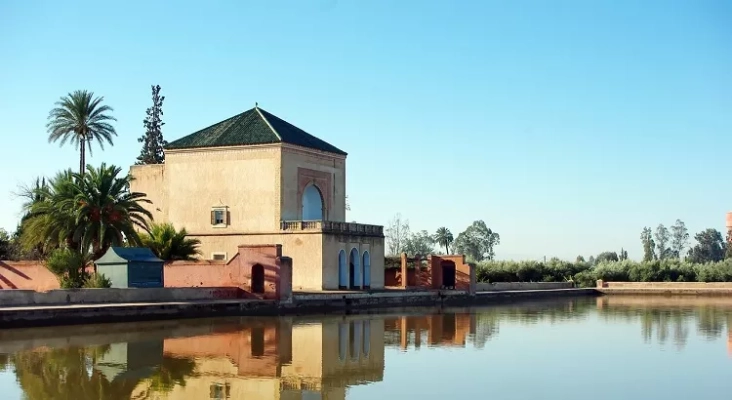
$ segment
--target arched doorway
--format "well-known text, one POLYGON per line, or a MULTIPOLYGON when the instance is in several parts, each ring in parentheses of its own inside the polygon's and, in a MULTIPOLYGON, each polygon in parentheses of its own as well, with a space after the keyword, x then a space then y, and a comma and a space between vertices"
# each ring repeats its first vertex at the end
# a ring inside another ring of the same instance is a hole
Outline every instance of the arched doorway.
POLYGON ((356 289, 360 287, 360 272, 359 263, 360 259, 358 250, 355 248, 353 248, 350 253, 349 268, 350 275, 349 288, 356 289))
POLYGON ((320 191, 315 185, 311 184, 304 189, 302 196, 302 220, 324 220, 324 205, 322 193, 320 191))
POLYGON ((448 289, 455 289, 456 283, 456 268, 455 263, 451 261, 446 260, 441 262, 442 276, 442 287, 448 289))
POLYGON ((363 256, 362 264, 363 274, 362 273, 363 281, 363 287, 366 288, 370 288, 370 254, 368 251, 364 251, 363 256))
POLYGON ((346 254, 345 250, 340 250, 338 258, 339 278, 339 289, 346 289, 348 286, 348 271, 346 254))
POLYGON ((259 264, 255 264, 252 268, 251 273, 251 289, 253 293, 263 294, 265 290, 265 281, 264 270, 263 266, 259 264))

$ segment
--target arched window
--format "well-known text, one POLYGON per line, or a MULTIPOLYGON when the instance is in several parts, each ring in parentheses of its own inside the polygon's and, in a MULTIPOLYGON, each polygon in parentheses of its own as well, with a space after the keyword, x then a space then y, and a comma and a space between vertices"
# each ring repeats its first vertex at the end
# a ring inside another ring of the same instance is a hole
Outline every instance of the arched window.
POLYGON ((361 274, 360 263, 360 259, 359 252, 357 248, 353 248, 350 253, 349 266, 350 277, 349 286, 352 289, 356 289, 361 287, 361 280, 360 276, 361 274))
POLYGON ((349 280, 348 270, 347 259, 345 250, 340 250, 338 259, 339 273, 339 286, 342 290, 348 288, 348 278, 349 280))
POLYGON ((363 272, 362 274, 363 288, 369 288, 370 286, 371 271, 370 270, 370 255, 368 251, 363 252, 362 268, 363 272))
POLYGON ((310 184, 304 189, 302 196, 302 220, 324 220, 324 206, 323 197, 319 189, 314 185, 310 184))

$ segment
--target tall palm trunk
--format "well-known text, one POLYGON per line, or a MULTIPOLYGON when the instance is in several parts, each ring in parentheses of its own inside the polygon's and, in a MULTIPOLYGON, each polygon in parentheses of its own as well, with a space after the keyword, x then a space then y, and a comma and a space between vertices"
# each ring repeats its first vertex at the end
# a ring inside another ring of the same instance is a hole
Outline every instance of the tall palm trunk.
POLYGON ((85 170, 85 153, 86 141, 81 139, 80 144, 80 164, 79 166, 80 170, 79 174, 83 177, 85 170))

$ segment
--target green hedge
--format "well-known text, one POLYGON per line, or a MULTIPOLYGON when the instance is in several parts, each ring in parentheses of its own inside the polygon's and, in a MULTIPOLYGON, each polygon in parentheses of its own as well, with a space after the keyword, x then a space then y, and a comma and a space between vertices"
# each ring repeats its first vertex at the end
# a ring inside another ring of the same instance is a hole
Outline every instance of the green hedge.
MULTIPOLYGON (((391 269, 401 269, 401 256, 385 256, 384 260, 384 268, 388 270, 391 269)), ((420 264, 422 269, 427 268, 428 266, 427 257, 422 257, 420 264)), ((407 269, 415 269, 415 262, 410 259, 407 263, 407 269)))
POLYGON ((732 259, 716 263, 696 264, 678 260, 666 260, 646 262, 638 262, 627 260, 616 262, 607 262, 592 266, 588 263, 574 263, 555 259, 545 263, 532 261, 504 261, 482 262, 478 264, 477 273, 478 282, 552 282, 572 280, 582 286, 589 287, 595 285, 596 280, 642 282, 725 282, 732 281, 732 259))

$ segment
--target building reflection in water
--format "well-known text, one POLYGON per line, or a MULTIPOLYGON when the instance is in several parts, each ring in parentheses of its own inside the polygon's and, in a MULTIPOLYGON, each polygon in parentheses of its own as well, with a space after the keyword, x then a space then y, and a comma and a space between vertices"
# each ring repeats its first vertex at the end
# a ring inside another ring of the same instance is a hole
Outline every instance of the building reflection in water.
MULTIPOLYGON (((265 320, 253 320, 228 331, 217 332, 200 336, 164 339, 163 352, 168 357, 187 358, 195 360, 195 373, 185 379, 185 385, 175 385, 164 398, 199 399, 243 399, 247 398, 293 400, 328 399, 346 399, 346 389, 350 386, 383 380, 384 360, 384 320, 373 320, 366 317, 350 316, 295 324, 288 318, 265 320)), ((142 381, 130 397, 141 398, 154 391, 150 390, 151 381, 142 381)))
POLYGON ((419 349, 425 341, 428 346, 448 347, 452 346, 465 347, 469 336, 474 338, 473 342, 475 347, 482 348, 487 340, 486 338, 481 339, 476 333, 476 314, 466 313, 451 313, 421 316, 402 316, 384 319, 386 345, 396 345, 405 352, 411 344, 415 349, 419 349))
POLYGON ((345 399, 349 387, 384 380, 385 346, 412 351, 425 347, 466 347, 483 348, 489 339, 498 335, 501 324, 534 326, 538 323, 553 324, 585 320, 590 314, 607 324, 632 322, 647 343, 685 345, 689 336, 719 341, 722 352, 725 346, 732 357, 732 299, 650 298, 618 297, 527 303, 473 310, 459 309, 435 315, 360 315, 326 317, 230 318, 119 324, 31 330, 27 332, 11 330, 0 332, 0 367, 11 363, 19 386, 29 400, 54 398, 63 399, 280 399, 284 400, 345 399), (31 333, 40 339, 27 341, 31 333))
POLYGON ((121 379, 125 380, 149 378, 155 372, 155 368, 163 362, 163 340, 153 340, 151 341, 124 343, 112 343, 109 347, 96 361, 94 367, 97 370, 110 382, 121 379))

